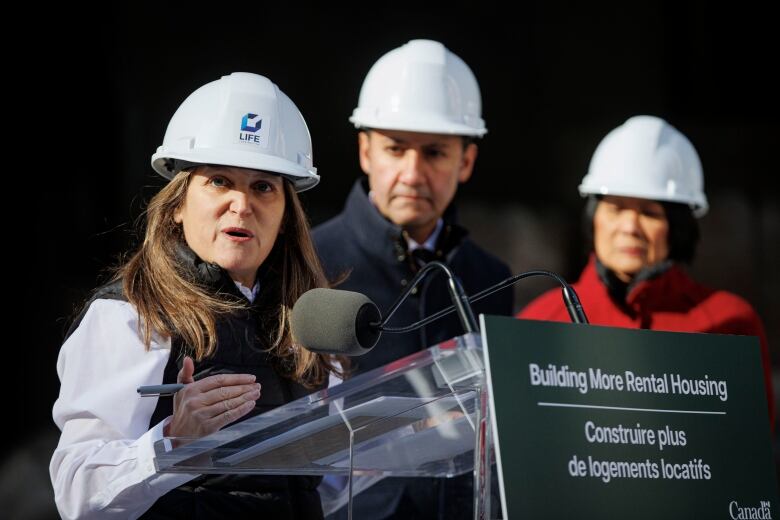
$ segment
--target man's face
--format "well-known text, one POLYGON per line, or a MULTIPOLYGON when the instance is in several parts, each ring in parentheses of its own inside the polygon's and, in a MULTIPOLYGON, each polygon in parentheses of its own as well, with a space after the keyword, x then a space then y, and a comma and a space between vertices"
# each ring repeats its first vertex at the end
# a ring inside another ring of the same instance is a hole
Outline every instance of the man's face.
POLYGON ((412 238, 422 243, 435 228, 436 223, 452 200, 459 184, 469 180, 477 154, 477 146, 471 142, 464 149, 462 137, 456 136, 389 130, 372 130, 359 133, 359 155, 361 167, 368 177, 373 202, 383 216, 407 231, 412 238))

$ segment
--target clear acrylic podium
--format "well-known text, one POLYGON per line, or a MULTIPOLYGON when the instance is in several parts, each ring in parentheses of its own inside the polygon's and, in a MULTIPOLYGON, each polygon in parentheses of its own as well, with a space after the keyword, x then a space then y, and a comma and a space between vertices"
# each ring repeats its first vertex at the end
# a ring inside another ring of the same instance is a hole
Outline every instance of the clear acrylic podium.
POLYGON ((342 486, 341 495, 351 514, 352 498, 362 485, 389 476, 451 477, 474 471, 474 519, 490 518, 490 464, 492 453, 488 399, 480 337, 475 334, 468 334, 422 351, 242 422, 200 439, 164 439, 155 445, 157 470, 162 472, 226 474, 322 475, 342 486))

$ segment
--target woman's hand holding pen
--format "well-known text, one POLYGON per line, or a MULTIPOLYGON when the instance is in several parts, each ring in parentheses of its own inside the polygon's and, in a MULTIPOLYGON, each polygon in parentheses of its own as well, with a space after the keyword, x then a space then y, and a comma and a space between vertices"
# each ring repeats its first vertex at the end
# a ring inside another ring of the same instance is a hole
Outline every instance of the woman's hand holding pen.
POLYGON ((253 409, 260 394, 261 385, 255 382, 255 376, 247 374, 221 374, 206 377, 198 381, 193 380, 194 364, 190 357, 185 357, 182 367, 177 376, 177 382, 185 384, 184 388, 175 394, 173 405, 174 412, 172 421, 166 426, 164 436, 169 437, 200 437, 213 433, 247 414, 253 409))

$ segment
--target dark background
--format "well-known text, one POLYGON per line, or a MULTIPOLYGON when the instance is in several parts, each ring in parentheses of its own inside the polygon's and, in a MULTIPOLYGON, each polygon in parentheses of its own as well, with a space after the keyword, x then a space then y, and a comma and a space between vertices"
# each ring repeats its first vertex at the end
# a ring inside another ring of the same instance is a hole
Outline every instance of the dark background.
MULTIPOLYGON (((10 317, 6 327, 7 372, 13 390, 7 390, 6 450, 0 459, 0 506, 13 518, 47 518, 52 512, 47 466, 58 433, 51 420, 51 406, 57 395, 56 357, 69 316, 121 253, 136 244, 135 219, 161 182, 148 164, 176 107, 197 87, 236 70, 265 74, 295 101, 309 124, 322 183, 303 198, 315 225, 337 212, 358 174, 355 132, 348 120, 366 72, 381 55, 413 38, 438 39, 470 65, 480 84, 488 133, 482 142, 474 176, 458 196, 462 217, 477 242, 505 258, 516 272, 535 267, 554 269, 573 281, 585 262, 579 224, 582 202, 575 190, 601 137, 630 116, 645 113, 664 117, 692 140, 702 159, 711 211, 701 222, 703 238, 692 272, 700 281, 741 294, 752 302, 764 319, 776 364, 780 339, 780 247, 780 203, 778 199, 778 57, 777 28, 769 12, 741 1, 719 9, 710 2, 626 2, 622 4, 562 6, 541 1, 513 4, 484 1, 370 5, 349 9, 328 4, 275 8, 258 2, 200 6, 190 3, 79 9, 72 7, 45 8, 5 20, 27 36, 6 42, 6 137, 6 200, 6 271, 10 317)), ((539 281, 517 288, 518 308, 550 285, 539 281)))

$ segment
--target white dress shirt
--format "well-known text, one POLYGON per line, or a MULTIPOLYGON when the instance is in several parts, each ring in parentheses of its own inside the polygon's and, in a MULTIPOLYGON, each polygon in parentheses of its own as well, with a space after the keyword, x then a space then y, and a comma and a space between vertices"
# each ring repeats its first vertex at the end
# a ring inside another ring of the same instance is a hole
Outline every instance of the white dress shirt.
POLYGON ((417 242, 409 236, 406 236, 407 244, 409 252, 413 251, 420 248, 426 249, 430 251, 435 251, 436 243, 443 227, 443 219, 439 218, 434 229, 430 236, 421 244, 417 242))
POLYGON ((162 438, 163 427, 171 418, 150 427, 149 423, 157 404, 157 397, 139 397, 136 388, 142 385, 160 384, 169 358, 171 345, 170 339, 153 335, 150 350, 146 350, 139 332, 139 316, 129 302, 99 299, 91 304, 80 325, 61 348, 56 368, 61 382, 60 394, 54 405, 52 418, 63 433, 50 463, 50 473, 58 510, 63 518, 112 518, 135 519, 145 512, 162 495, 196 477, 191 475, 157 473, 154 464, 154 443, 162 438))

